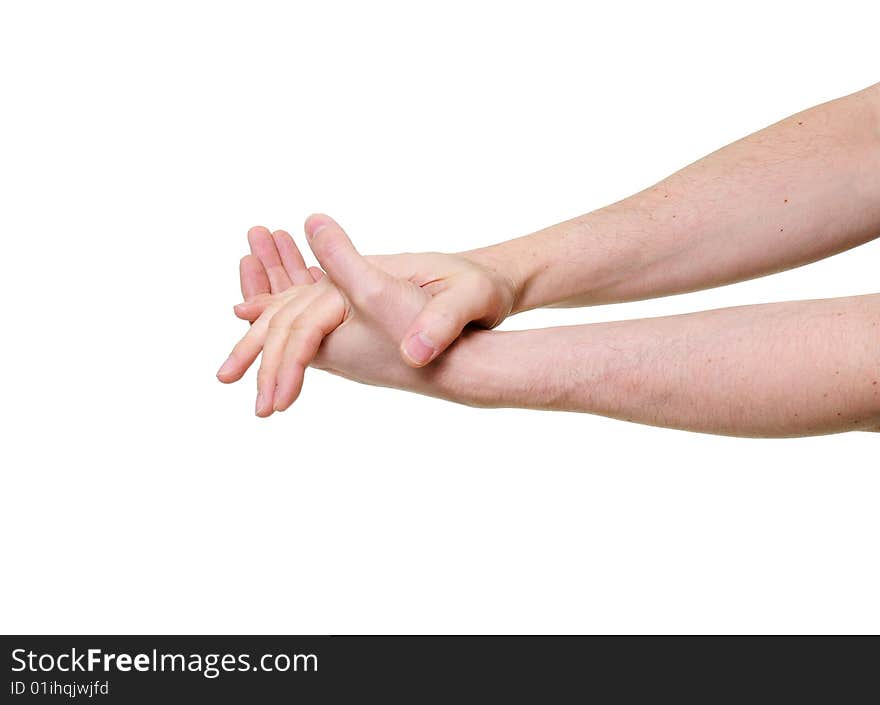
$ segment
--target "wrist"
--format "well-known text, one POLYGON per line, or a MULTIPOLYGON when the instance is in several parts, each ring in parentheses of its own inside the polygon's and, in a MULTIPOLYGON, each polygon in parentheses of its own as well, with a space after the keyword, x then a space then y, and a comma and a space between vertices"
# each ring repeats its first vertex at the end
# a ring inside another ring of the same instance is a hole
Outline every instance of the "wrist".
POLYGON ((432 381, 433 395, 471 406, 487 408, 514 407, 540 409, 558 408, 562 381, 557 376, 558 352, 554 347, 551 335, 548 341, 546 330, 512 331, 496 331, 480 329, 469 329, 432 365, 437 365, 436 374, 432 381))
POLYGON ((507 242, 459 253, 460 256, 468 260, 484 270, 489 274, 495 287, 505 303, 505 311, 495 325, 499 324, 507 316, 521 311, 519 304, 527 283, 527 276, 521 263, 514 252, 507 242))
POLYGON ((498 379, 504 364, 503 355, 499 354, 499 337, 503 336, 501 332, 482 329, 467 328, 462 334, 430 367, 430 395, 470 406, 490 408, 505 406, 503 390, 499 387, 498 379))
POLYGON ((561 304, 571 297, 572 292, 586 293, 584 283, 594 281, 591 271, 600 259, 586 254, 598 244, 593 242, 598 236, 592 222, 594 214, 588 214, 518 238, 461 254, 467 258, 504 275, 510 283, 513 291, 512 313, 561 304))

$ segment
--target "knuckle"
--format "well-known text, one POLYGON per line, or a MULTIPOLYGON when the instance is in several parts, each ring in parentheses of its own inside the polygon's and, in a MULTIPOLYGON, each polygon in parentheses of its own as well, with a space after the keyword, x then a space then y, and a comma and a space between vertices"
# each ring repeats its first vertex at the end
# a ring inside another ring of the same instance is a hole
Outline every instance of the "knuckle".
POLYGON ((448 309, 443 308, 441 309, 436 309, 432 315, 432 327, 434 327, 446 330, 451 329, 457 326, 459 322, 459 317, 448 309))
POLYGON ((285 277, 287 273, 283 266, 279 263, 270 265, 266 268, 267 274, 272 278, 280 278, 285 277))
POLYGON ((358 289, 358 300, 362 303, 368 306, 372 306, 384 303, 387 296, 387 291, 380 281, 373 280, 368 280, 358 289))
POLYGON ((263 309, 258 318, 257 321, 260 327, 268 328, 268 327, 275 316, 279 309, 276 303, 271 303, 263 309))
POLYGON ((319 254, 325 258, 330 260, 334 260, 338 259, 344 248, 344 242, 333 233, 329 232, 322 232, 316 239, 313 246, 316 255, 319 254))
POLYGON ((293 329, 295 336, 300 342, 306 345, 319 343, 323 339, 323 335, 320 329, 313 325, 304 325, 302 326, 295 326, 293 329))
POLYGON ((268 323, 268 328, 271 334, 277 334, 282 331, 288 330, 290 326, 285 316, 278 314, 272 316, 268 323))

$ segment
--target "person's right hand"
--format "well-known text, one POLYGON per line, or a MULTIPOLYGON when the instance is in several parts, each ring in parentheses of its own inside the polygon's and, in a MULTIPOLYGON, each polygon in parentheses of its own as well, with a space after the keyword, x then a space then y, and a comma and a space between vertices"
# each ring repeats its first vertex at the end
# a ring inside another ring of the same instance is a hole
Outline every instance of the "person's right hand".
MULTIPOLYGON (((405 328, 398 343, 403 360, 412 367, 422 367, 435 360, 460 334, 470 322, 486 328, 496 327, 509 315, 514 306, 516 291, 512 280, 489 263, 469 254, 417 253, 370 256, 363 258, 395 278, 414 284, 428 295, 424 304, 405 328)), ((253 322, 266 309, 268 295, 280 293, 292 286, 310 283, 320 277, 321 271, 314 267, 307 271, 299 253, 289 236, 281 230, 271 235, 267 230, 254 228, 249 236, 253 253, 242 261, 242 292, 246 300, 234 308, 238 317, 253 322)), ((315 215, 308 220, 312 223, 327 216, 315 215)))
POLYGON ((420 253, 404 253, 395 255, 374 256, 367 259, 396 278, 407 280, 417 285, 430 297, 405 332, 400 342, 400 352, 405 362, 414 367, 421 367, 431 362, 459 337, 465 327, 472 323, 484 328, 495 328, 513 311, 516 295, 515 285, 510 278, 468 254, 420 253))

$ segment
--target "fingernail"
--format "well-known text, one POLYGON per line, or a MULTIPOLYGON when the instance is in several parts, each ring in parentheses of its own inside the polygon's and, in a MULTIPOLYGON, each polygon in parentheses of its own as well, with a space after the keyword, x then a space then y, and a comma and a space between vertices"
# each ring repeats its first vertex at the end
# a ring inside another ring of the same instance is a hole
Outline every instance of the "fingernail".
POLYGON ((306 234, 309 239, 313 238, 329 224, 325 221, 320 219, 309 219, 306 224, 306 234))
POLYGON ((326 226, 326 224, 320 224, 314 228, 309 230, 307 233, 308 239, 312 239, 318 235, 326 226))
POLYGON ((221 366, 218 371, 217 374, 218 377, 222 375, 227 374, 233 370, 234 362, 231 355, 221 366))
POLYGON ((435 353, 436 349, 431 341, 423 333, 419 332, 410 337, 407 341, 405 347, 405 353, 412 361, 420 365, 424 365, 431 360, 435 353))
POLYGON ((263 394, 259 392, 256 399, 255 408, 255 412, 258 416, 261 413, 263 400, 263 394))

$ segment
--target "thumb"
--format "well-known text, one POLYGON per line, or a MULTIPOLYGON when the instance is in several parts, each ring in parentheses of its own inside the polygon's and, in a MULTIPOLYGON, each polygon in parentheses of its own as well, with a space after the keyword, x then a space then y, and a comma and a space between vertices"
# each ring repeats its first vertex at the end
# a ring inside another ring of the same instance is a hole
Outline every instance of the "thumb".
POLYGON ((460 334, 467 324, 482 317, 485 313, 468 290, 450 289, 439 293, 429 300, 410 326, 402 341, 401 354, 406 363, 414 367, 421 367, 427 365, 449 346, 460 334))
POLYGON ((309 246, 323 269, 333 282, 354 301, 362 300, 366 292, 374 291, 385 285, 385 275, 360 255, 343 229, 331 217, 321 214, 315 214, 306 219, 305 230, 309 246))

